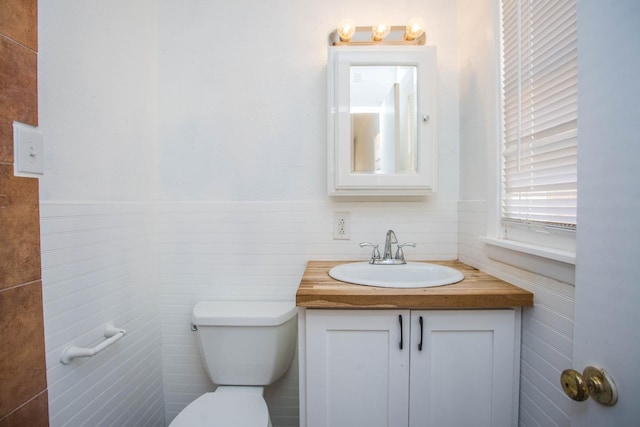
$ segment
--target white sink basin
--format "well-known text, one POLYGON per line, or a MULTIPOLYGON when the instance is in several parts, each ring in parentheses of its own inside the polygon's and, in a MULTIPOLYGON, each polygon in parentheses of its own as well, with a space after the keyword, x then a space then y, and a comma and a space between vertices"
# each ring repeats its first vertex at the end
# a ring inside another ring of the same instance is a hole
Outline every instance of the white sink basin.
POLYGON ((329 275, 333 278, 340 281, 355 284, 370 286, 393 288, 411 288, 432 287, 452 284, 463 280, 464 276, 461 272, 452 268, 435 264, 416 262, 408 262, 402 265, 376 265, 365 262, 356 262, 336 266, 329 271, 329 275))

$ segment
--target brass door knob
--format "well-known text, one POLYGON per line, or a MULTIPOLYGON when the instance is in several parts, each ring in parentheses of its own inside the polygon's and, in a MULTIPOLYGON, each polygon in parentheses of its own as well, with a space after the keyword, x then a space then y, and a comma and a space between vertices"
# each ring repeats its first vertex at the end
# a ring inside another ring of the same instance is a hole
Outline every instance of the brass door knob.
POLYGON ((562 372, 561 377, 561 384, 566 395, 573 400, 578 401, 583 401, 589 398, 589 394, 588 389, 583 376, 580 372, 572 369, 567 369, 562 372))
POLYGON ((590 396, 599 403, 608 406, 613 406, 617 401, 617 389, 611 377, 607 374, 605 370, 594 366, 587 366, 582 373, 569 368, 561 373, 561 384, 564 391, 572 400, 579 401, 584 401, 590 396))

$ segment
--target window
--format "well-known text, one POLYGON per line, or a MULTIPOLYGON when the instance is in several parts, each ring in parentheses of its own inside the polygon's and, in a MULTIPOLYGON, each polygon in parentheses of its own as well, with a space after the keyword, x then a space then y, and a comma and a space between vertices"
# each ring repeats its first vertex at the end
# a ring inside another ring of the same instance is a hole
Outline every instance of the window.
POLYGON ((577 38, 576 0, 502 0, 502 99, 503 105, 502 188, 501 209, 504 238, 545 245, 558 239, 548 239, 548 233, 556 233, 560 242, 551 245, 566 250, 562 234, 571 234, 570 239, 574 239, 572 231, 576 229, 577 189, 577 38))

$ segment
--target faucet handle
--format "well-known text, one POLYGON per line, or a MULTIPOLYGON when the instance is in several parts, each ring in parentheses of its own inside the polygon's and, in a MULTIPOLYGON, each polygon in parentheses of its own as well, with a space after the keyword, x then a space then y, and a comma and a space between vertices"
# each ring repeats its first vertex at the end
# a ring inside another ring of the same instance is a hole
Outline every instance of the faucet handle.
POLYGON ((405 242, 407 243, 399 244, 397 246, 397 250, 395 255, 395 259, 404 260, 404 254, 402 248, 406 246, 414 247, 415 249, 416 245, 414 242, 405 242))
POLYGON ((371 257, 369 261, 370 264, 373 264, 375 261, 380 259, 380 255, 378 247, 380 245, 367 242, 362 242, 359 244, 361 248, 362 247, 370 246, 374 248, 373 249, 371 257))

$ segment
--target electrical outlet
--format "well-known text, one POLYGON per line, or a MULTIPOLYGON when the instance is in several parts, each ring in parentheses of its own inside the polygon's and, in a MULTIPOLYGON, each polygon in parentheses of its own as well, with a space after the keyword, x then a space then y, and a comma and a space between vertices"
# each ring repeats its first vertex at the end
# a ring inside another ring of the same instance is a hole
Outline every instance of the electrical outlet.
POLYGON ((334 240, 350 240, 350 212, 335 212, 334 215, 333 232, 333 236, 334 240))

